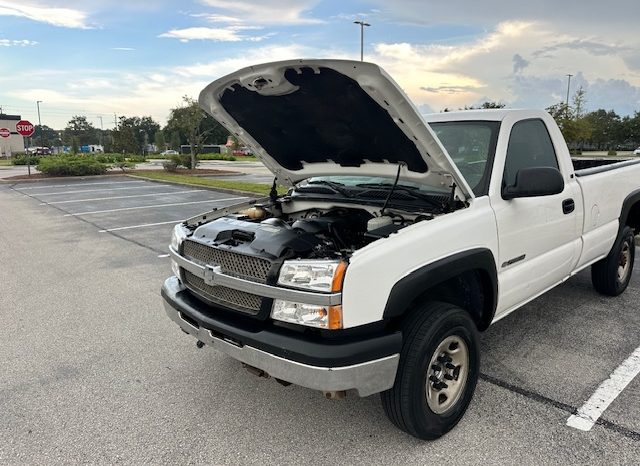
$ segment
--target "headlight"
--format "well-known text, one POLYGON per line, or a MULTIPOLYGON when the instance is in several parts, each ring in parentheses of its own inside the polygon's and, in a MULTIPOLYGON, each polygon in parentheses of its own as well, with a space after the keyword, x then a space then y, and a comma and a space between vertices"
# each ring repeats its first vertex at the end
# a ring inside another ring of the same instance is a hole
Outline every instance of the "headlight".
MULTIPOLYGON (((294 260, 292 261, 285 261, 281 269, 278 280, 279 285, 306 290, 327 292, 332 291, 334 278, 338 269, 341 264, 346 264, 337 260, 294 260)), ((341 282, 337 291, 341 288, 341 282)))
POLYGON ((180 245, 187 236, 187 231, 182 224, 179 224, 174 227, 171 238, 171 242, 170 244, 172 249, 173 249, 178 253, 180 249, 180 245))
MULTIPOLYGON (((331 260, 296 260, 284 262, 279 275, 278 284, 290 287, 313 291, 336 292, 341 291, 347 264, 343 261, 331 260)), ((271 317, 276 320, 313 327, 331 329, 339 329, 343 327, 342 318, 342 306, 321 306, 282 300, 275 300, 272 308, 271 317)))

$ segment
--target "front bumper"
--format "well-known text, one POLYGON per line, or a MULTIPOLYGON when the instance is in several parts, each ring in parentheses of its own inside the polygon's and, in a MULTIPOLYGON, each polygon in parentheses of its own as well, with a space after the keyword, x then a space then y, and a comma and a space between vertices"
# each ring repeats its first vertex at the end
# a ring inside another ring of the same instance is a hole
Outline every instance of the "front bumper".
POLYGON ((309 388, 324 391, 356 390, 362 397, 386 390, 393 386, 399 360, 401 340, 400 332, 347 342, 321 341, 308 341, 304 334, 296 335, 277 328, 259 328, 252 323, 244 328, 202 311, 197 300, 193 299, 176 277, 171 277, 165 281, 161 290, 167 315, 186 333, 244 363, 262 370, 275 378, 309 388))

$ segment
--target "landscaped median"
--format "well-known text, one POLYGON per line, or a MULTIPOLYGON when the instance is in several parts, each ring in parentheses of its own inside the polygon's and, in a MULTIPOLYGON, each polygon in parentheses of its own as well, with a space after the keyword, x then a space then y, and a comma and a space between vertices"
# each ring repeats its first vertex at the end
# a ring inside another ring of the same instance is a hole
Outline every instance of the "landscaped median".
MULTIPOLYGON (((253 193, 261 195, 268 195, 272 186, 265 184, 228 180, 219 180, 197 176, 177 174, 160 171, 144 171, 138 171, 132 176, 153 180, 177 183, 188 185, 209 187, 210 188, 244 192, 249 193, 253 193)), ((279 185, 278 190, 279 194, 283 194, 287 191, 285 187, 279 185)))

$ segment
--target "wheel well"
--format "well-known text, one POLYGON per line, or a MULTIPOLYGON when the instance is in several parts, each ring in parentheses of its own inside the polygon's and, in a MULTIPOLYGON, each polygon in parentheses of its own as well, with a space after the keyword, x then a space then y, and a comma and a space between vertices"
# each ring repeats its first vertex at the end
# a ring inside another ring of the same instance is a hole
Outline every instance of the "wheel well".
POLYGON ((627 216, 625 220, 625 224, 633 228, 635 233, 636 234, 640 233, 640 201, 636 201, 631 207, 628 212, 627 216))
POLYGON ((479 330, 483 331, 488 328, 494 316, 496 296, 490 275, 485 270, 479 269, 467 271, 427 288, 414 298, 407 309, 412 309, 427 301, 440 301, 455 305, 469 312, 479 330))

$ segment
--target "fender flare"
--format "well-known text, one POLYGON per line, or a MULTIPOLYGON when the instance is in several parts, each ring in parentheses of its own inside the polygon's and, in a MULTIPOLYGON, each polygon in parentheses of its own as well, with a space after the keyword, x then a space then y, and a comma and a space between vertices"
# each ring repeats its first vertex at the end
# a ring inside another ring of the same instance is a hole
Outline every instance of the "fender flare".
POLYGON ((403 315, 410 308, 413 303, 424 291, 459 275, 463 273, 476 270, 484 272, 489 282, 483 285, 489 297, 485 301, 482 317, 482 327, 487 328, 493 319, 497 305, 498 291, 498 282, 496 265, 494 257, 491 251, 485 248, 476 248, 457 253, 421 267, 413 271, 395 284, 390 293, 383 314, 384 320, 403 315))
MULTIPOLYGON (((640 189, 638 189, 629 194, 624 200, 622 205, 621 212, 619 218, 619 228, 618 232, 620 233, 624 227, 628 224, 627 222, 632 209, 635 205, 640 203, 640 189)), ((638 220, 638 226, 634 227, 637 229, 640 229, 640 217, 638 220)))

